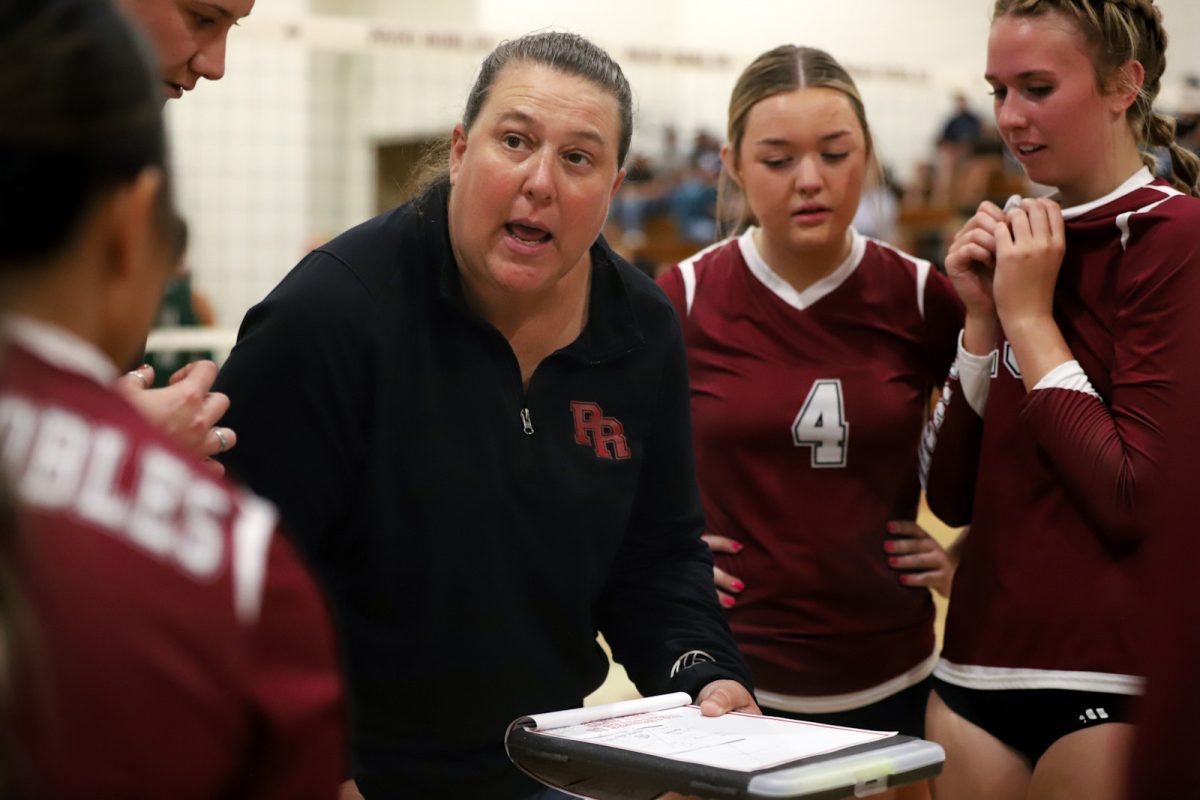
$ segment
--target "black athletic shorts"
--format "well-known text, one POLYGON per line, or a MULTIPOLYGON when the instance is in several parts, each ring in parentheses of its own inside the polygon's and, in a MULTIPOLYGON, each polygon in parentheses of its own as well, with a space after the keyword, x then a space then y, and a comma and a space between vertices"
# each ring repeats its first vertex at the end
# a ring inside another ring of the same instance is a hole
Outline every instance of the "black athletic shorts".
POLYGON ((945 704, 958 715, 984 730, 1005 744, 1023 755, 1034 765, 1057 740, 1075 731, 1111 722, 1131 722, 1133 696, 1096 692, 1048 689, 1030 689, 982 690, 966 688, 934 678, 933 689, 945 704))

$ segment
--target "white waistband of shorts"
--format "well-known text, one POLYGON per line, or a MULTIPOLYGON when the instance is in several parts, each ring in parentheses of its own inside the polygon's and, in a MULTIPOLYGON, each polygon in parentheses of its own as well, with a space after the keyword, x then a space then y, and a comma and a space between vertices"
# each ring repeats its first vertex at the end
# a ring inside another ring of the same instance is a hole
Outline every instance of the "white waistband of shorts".
POLYGON ((904 673, 870 688, 850 693, 833 695, 805 696, 786 695, 759 689, 755 693, 758 705, 793 713, 823 714, 836 713, 861 708, 883 700, 921 682, 932 673, 939 657, 935 651, 928 658, 904 673))
POLYGON ((964 688, 983 690, 1029 689, 1053 689, 1096 692, 1135 696, 1144 693, 1145 680, 1141 677, 1130 675, 1081 671, 994 667, 956 664, 943 658, 938 662, 933 674, 936 678, 964 688))

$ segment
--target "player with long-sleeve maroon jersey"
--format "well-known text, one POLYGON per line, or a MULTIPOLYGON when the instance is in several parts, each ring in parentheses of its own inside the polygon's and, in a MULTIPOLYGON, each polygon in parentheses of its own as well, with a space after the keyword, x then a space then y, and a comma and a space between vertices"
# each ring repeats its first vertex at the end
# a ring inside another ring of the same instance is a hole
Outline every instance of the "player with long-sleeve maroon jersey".
POLYGON ((1179 510, 1168 507, 1166 485, 1187 479, 1172 467, 1193 426, 1200 397, 1187 373, 1200 347, 1195 315, 1200 299, 1200 202, 1196 198, 1196 161, 1174 145, 1170 127, 1150 109, 1163 72, 1166 37, 1158 10, 1148 1, 1097 4, 1072 0, 998 0, 989 43, 987 72, 1001 134, 1032 180, 1058 189, 1052 199, 1012 199, 1004 210, 986 203, 955 237, 946 268, 967 309, 956 368, 927 439, 929 505, 944 519, 973 526, 964 544, 928 718, 930 735, 947 749, 946 771, 935 783, 935 795, 1016 798, 1121 796, 1134 702, 1145 686, 1142 548, 1179 510), (1155 179, 1139 152, 1146 144, 1171 148, 1170 180, 1155 179))

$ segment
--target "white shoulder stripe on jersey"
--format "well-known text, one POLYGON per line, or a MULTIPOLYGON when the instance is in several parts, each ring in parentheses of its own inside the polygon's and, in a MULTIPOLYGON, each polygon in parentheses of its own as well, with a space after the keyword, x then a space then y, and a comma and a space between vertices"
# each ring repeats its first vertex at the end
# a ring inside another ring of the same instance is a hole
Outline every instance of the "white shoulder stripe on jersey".
POLYGON ((1121 214, 1116 217, 1116 224, 1121 233, 1121 241, 1122 251, 1126 250, 1130 234, 1129 222, 1132 215, 1148 212, 1175 196, 1182 196, 1182 193, 1172 187, 1160 186, 1154 186, 1150 188, 1160 191, 1165 195, 1162 199, 1136 210, 1121 214))
POLYGON ((916 287, 918 311, 923 320, 925 316, 925 291, 932 264, 927 260, 921 259, 905 252, 884 241, 872 238, 868 239, 875 244, 892 252, 913 264, 916 274, 916 287))
POLYGON ((696 262, 710 252, 728 243, 731 239, 727 238, 710 245, 681 262, 678 265, 684 285, 685 295, 685 315, 689 315, 693 304, 697 279, 695 267, 696 262))
POLYGON ((1130 675, 1081 671, 994 667, 955 664, 942 657, 934 671, 934 676, 949 683, 971 689, 988 690, 1023 689, 1053 689, 1098 692, 1133 696, 1144 693, 1145 681, 1142 677, 1130 675))
POLYGON ((240 511, 233 525, 232 571, 233 575, 235 609, 239 620, 245 624, 252 624, 258 620, 266 574, 266 560, 276 521, 276 511, 270 503, 247 492, 241 495, 240 511))

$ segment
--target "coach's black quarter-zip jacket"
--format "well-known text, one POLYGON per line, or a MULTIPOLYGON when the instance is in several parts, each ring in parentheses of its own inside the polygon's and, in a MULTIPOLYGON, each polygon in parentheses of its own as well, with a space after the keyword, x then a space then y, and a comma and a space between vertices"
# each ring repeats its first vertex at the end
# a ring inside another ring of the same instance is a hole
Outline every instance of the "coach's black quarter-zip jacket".
POLYGON ((281 507, 286 524, 329 591, 344 644, 353 724, 354 773, 367 797, 521 797, 536 788, 503 757, 502 740, 507 724, 518 715, 578 705, 605 677, 608 664, 594 637, 600 630, 642 694, 697 690, 718 677, 750 682, 715 597, 711 556, 701 539, 703 520, 693 469, 685 356, 675 312, 653 282, 614 254, 602 240, 594 244, 587 323, 578 339, 542 361, 524 390, 517 361, 505 337, 466 306, 448 235, 445 187, 436 187, 417 199, 350 230, 307 256, 248 316, 216 386, 233 400, 226 422, 238 432, 238 445, 225 456, 227 467, 281 507))

